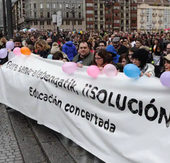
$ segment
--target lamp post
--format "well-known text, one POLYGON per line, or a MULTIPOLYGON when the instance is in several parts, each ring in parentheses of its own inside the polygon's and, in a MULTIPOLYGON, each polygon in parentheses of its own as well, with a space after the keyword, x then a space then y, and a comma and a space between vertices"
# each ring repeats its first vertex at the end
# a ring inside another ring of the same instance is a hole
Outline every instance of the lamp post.
POLYGON ((13 39, 13 30, 12 17, 12 11, 11 13, 12 9, 11 5, 12 7, 11 0, 6 0, 7 14, 8 20, 7 18, 8 24, 8 39, 13 39))
MULTIPOLYGON (((113 5, 114 6, 115 0, 106 0, 104 1, 105 7, 107 7, 109 12, 109 31, 110 31, 110 22, 112 22, 111 20, 112 20, 112 17, 110 21, 110 17, 112 16, 111 11, 113 5)), ((114 20, 114 19, 113 19, 114 20)))
POLYGON ((8 35, 7 34, 6 29, 6 13, 5 8, 6 8, 5 4, 5 0, 2 0, 2 4, 3 12, 3 26, 4 36, 8 35))

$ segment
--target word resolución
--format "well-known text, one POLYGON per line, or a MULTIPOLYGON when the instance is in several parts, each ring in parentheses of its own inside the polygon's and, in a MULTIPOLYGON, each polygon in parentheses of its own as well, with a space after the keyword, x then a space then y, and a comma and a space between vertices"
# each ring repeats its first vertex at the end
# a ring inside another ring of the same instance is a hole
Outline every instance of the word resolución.
POLYGON ((140 116, 146 115, 145 116, 148 121, 155 121, 158 117, 158 121, 159 125, 161 122, 162 124, 163 118, 165 119, 166 127, 169 127, 170 123, 170 114, 169 117, 167 116, 166 109, 162 107, 159 108, 161 109, 157 109, 155 105, 153 104, 155 101, 155 99, 152 99, 149 104, 147 104, 144 108, 143 104, 144 105, 143 101, 132 98, 128 100, 128 98, 127 96, 123 96, 122 99, 122 104, 120 104, 121 98, 122 95, 120 94, 114 96, 114 94, 115 93, 111 92, 106 91, 108 90, 102 89, 100 91, 98 87, 87 84, 86 84, 82 91, 82 95, 85 97, 86 97, 90 98, 94 100, 98 100, 101 104, 107 103, 109 107, 116 108, 120 110, 120 111, 124 111, 127 107, 129 109, 132 114, 137 114, 140 116), (151 110, 153 113, 153 115, 148 114, 151 110), (115 105, 114 103, 115 101, 115 105))

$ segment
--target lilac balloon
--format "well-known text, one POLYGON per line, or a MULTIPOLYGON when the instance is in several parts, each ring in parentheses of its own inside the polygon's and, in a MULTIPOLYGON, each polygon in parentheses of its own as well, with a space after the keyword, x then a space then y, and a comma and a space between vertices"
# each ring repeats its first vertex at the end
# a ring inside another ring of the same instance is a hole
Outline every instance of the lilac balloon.
POLYGON ((15 45, 13 41, 9 41, 6 43, 6 47, 7 49, 11 49, 12 50, 13 49, 15 45))
POLYGON ((7 49, 5 48, 1 49, 0 50, 0 57, 1 59, 6 58, 7 54, 7 49))
POLYGON ((94 77, 96 78, 99 74, 100 71, 98 67, 94 65, 92 65, 88 67, 87 72, 89 76, 94 77))
POLYGON ((103 70, 104 74, 110 77, 115 76, 117 74, 117 70, 115 66, 112 64, 109 64, 105 65, 103 70))
POLYGON ((163 86, 168 87, 170 87, 170 71, 167 71, 165 72, 161 75, 160 80, 163 86))
POLYGON ((15 47, 17 48, 14 48, 13 53, 16 55, 22 55, 22 54, 19 47, 15 47))
POLYGON ((70 74, 74 73, 77 68, 77 64, 73 62, 65 62, 63 66, 62 65, 62 70, 66 73, 70 74))

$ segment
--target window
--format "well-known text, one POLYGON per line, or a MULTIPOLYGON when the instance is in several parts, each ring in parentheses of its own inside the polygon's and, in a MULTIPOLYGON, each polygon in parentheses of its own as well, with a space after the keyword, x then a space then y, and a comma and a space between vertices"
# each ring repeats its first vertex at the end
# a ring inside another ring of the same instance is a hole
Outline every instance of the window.
POLYGON ((55 8, 56 8, 56 4, 53 4, 52 7, 55 8))
POLYGON ((103 11, 100 11, 100 15, 103 15, 103 11))
POLYGON ((93 21, 93 18, 89 18, 88 16, 87 21, 93 21))
POLYGON ((47 21, 47 25, 51 25, 51 21, 47 21))
POLYGON ((40 25, 44 25, 44 21, 40 21, 40 25))
POLYGON ((69 13, 67 11, 66 16, 66 18, 69 18, 69 13))
POLYGON ((47 4, 47 8, 50 8, 50 4, 48 2, 47 4))
POLYGON ((78 4, 78 9, 81 9, 81 4, 78 4))
POLYGON ((34 25, 38 25, 38 22, 36 21, 34 21, 34 25))
POLYGON ((82 21, 78 21, 78 25, 82 25, 82 21))
POLYGON ((79 18, 81 18, 81 13, 79 11, 79 18))
POLYGON ((70 25, 70 21, 66 21, 66 25, 70 25))
POLYGON ((62 9, 62 4, 59 4, 59 8, 62 9))
POLYGON ((86 3, 86 6, 89 7, 93 7, 93 3, 86 3))
POLYGON ((40 18, 43 18, 43 12, 40 12, 40 18))
POLYGON ((50 18, 50 12, 47 12, 47 18, 50 18))
POLYGON ((43 8, 43 3, 40 3, 40 8, 43 8))
POLYGON ((132 24, 136 24, 136 20, 132 20, 132 24))
POLYGON ((102 9, 103 8, 103 4, 100 4, 100 8, 102 9))
POLYGON ((68 8, 69 6, 67 3, 65 7, 68 8))
POLYGON ((89 14, 93 14, 93 10, 87 10, 86 13, 89 14))
POLYGON ((34 12, 34 18, 37 18, 37 14, 38 13, 34 12))
POLYGON ((36 9, 36 3, 34 3, 34 9, 36 9))

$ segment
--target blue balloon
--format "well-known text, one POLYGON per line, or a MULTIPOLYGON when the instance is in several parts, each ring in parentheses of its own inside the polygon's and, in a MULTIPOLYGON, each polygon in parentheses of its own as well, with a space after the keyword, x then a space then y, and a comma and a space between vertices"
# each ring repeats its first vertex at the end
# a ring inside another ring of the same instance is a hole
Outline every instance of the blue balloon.
POLYGON ((47 57, 47 59, 52 59, 53 55, 51 54, 50 53, 47 57))
POLYGON ((128 64, 124 67, 124 71, 123 69, 125 75, 130 78, 135 78, 139 77, 141 73, 140 70, 136 65, 132 64, 128 64))

